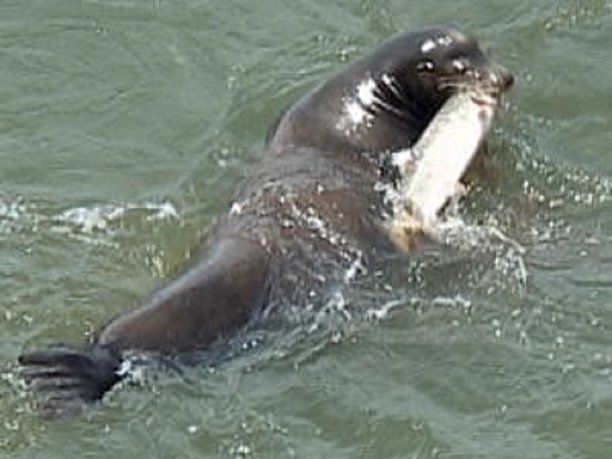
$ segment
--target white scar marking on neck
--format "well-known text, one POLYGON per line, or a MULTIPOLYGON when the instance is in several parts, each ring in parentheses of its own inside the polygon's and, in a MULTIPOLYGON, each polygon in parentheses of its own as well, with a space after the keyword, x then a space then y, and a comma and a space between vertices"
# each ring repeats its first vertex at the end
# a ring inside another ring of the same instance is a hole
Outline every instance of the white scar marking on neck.
POLYGON ((344 98, 344 114, 338 122, 337 127, 339 130, 343 131, 345 135, 353 135, 361 127, 370 127, 374 116, 368 108, 372 107, 377 98, 375 93, 376 83, 371 77, 362 81, 357 85, 354 96, 344 98))
POLYGON ((357 96, 360 102, 366 107, 371 106, 374 102, 376 98, 374 91, 376 87, 376 82, 370 78, 370 79, 363 81, 358 85, 357 90, 357 96))
POLYGON ((358 125, 364 122, 368 116, 368 112, 364 109, 358 101, 354 100, 346 104, 345 109, 347 115, 352 124, 358 125))

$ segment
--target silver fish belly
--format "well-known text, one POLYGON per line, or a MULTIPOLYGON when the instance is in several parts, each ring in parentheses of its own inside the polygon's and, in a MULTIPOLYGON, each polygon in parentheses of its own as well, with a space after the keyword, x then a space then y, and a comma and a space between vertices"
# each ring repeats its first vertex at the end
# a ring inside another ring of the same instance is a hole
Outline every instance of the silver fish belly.
POLYGON ((398 245, 410 248, 413 244, 408 240, 400 242, 411 234, 433 232, 438 221, 438 214, 447 202, 456 195, 461 188, 460 180, 489 130, 496 112, 497 100, 480 98, 475 92, 460 92, 450 97, 434 117, 415 145, 408 151, 398 153, 395 162, 403 176, 395 206, 394 216, 391 225, 391 237, 398 245))

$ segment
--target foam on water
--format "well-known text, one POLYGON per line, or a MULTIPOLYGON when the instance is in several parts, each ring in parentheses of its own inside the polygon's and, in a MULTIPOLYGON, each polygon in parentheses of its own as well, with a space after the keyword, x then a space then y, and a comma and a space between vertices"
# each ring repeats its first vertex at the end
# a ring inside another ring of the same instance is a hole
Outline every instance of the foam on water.
POLYGON ((106 205, 87 207, 78 207, 65 210, 55 217, 55 221, 76 228, 85 233, 91 233, 97 231, 104 231, 108 230, 110 225, 125 216, 130 212, 145 212, 146 216, 144 220, 149 221, 178 218, 178 213, 174 205, 168 201, 161 203, 155 203, 133 204, 129 203, 121 205, 106 205))
POLYGON ((11 234, 19 224, 20 221, 28 218, 28 208, 25 202, 22 198, 18 198, 12 201, 5 200, 0 197, 0 234, 11 234))
POLYGON ((97 205, 75 207, 60 211, 55 211, 39 203, 30 203, 21 198, 17 198, 11 201, 0 199, 0 234, 33 233, 43 230, 73 238, 88 244, 99 244, 112 243, 108 239, 116 234, 121 221, 132 216, 141 215, 146 222, 181 219, 175 205, 168 201, 157 203, 153 202, 97 205))

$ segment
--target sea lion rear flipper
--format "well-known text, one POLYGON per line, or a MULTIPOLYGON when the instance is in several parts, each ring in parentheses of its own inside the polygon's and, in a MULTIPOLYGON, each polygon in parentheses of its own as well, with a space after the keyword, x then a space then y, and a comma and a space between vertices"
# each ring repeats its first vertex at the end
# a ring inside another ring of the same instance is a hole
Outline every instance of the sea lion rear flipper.
POLYGON ((111 348, 95 345, 81 346, 60 344, 52 346, 46 350, 22 354, 19 358, 21 373, 27 385, 42 396, 42 406, 44 415, 53 418, 62 417, 80 412, 85 405, 100 400, 107 391, 123 377, 118 373, 121 363, 121 355, 111 348))

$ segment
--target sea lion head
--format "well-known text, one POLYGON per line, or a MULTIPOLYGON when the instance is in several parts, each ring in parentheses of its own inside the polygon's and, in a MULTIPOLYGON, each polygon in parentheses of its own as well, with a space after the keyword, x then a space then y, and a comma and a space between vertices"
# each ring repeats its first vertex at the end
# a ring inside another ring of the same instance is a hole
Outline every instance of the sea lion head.
POLYGON ((455 92, 465 90, 489 96, 491 102, 495 102, 513 85, 513 76, 507 69, 493 61, 482 49, 476 40, 451 27, 434 27, 415 32, 400 34, 392 38, 373 53, 369 60, 365 59, 366 66, 365 73, 370 75, 374 95, 369 109, 389 118, 398 117, 413 125, 419 133, 428 123, 444 102, 455 92))
POLYGON ((309 93, 285 113, 271 133, 272 144, 314 147, 324 151, 367 153, 380 157, 380 153, 404 149, 411 147, 446 100, 456 91, 469 90, 483 96, 483 102, 496 104, 502 94, 512 86, 513 78, 510 72, 487 56, 476 41, 454 27, 433 27, 414 32, 401 33, 392 37, 372 52, 354 63, 309 93))
POLYGON ((485 92, 496 98, 512 86, 514 79, 511 73, 507 69, 493 61, 481 48, 476 40, 453 28, 434 28, 415 33, 407 40, 411 47, 418 46, 417 52, 411 51, 406 62, 398 61, 397 69, 393 72, 400 79, 404 78, 403 84, 421 86, 415 93, 426 94, 430 97, 445 100, 454 92, 460 90, 475 90, 485 92))

